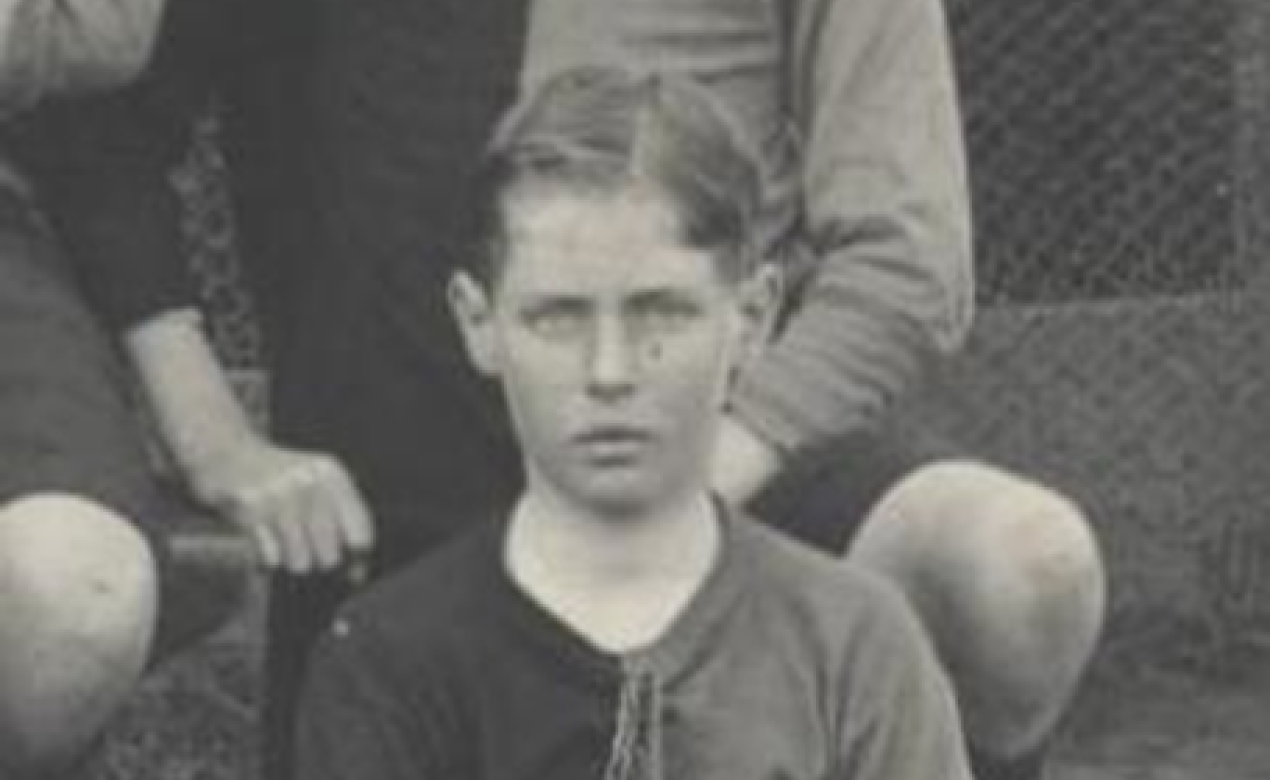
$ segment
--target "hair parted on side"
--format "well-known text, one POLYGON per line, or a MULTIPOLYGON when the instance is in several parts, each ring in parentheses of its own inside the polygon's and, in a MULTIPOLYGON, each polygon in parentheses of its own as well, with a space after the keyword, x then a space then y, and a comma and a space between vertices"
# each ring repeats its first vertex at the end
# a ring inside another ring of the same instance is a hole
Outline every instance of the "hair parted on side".
POLYGON ((720 104, 704 88, 684 78, 658 74, 637 75, 618 68, 594 67, 564 71, 529 93, 504 116, 486 151, 470 192, 472 202, 462 248, 468 268, 488 283, 495 281, 506 250, 506 208, 517 199, 559 190, 611 195, 629 187, 647 187, 671 207, 684 246, 713 252, 722 274, 735 280, 749 274, 756 261, 751 232, 763 198, 757 160, 741 140, 720 104))

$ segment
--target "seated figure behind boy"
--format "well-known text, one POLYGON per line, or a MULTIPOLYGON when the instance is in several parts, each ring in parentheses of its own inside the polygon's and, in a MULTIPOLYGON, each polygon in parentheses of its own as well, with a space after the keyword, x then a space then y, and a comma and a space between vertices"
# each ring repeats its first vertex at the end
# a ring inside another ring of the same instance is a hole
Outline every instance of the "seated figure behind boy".
POLYGON ((779 295, 776 276, 755 264, 750 229, 760 202, 755 165, 706 94, 686 82, 593 69, 557 76, 510 114, 493 142, 477 185, 468 268, 456 274, 449 292, 472 362, 501 384, 520 440, 527 484, 515 506, 352 601, 323 640, 311 668, 301 715, 298 766, 304 780, 620 778, 910 780, 969 779, 963 740, 949 686, 904 599, 883 583, 738 516, 709 496, 709 461, 735 371, 762 343, 779 295))

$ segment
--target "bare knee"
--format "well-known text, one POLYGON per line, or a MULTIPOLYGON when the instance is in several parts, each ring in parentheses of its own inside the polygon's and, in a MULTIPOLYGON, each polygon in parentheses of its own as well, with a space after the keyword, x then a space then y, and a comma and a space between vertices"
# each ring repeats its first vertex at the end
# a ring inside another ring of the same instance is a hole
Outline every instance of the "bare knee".
POLYGON ((1045 487, 987 466, 971 463, 944 463, 918 471, 885 497, 865 526, 852 553, 853 558, 892 577, 907 592, 927 625, 954 682, 970 738, 984 748, 1007 754, 1025 751, 1048 734, 1066 707, 1095 646, 1102 625, 1106 594, 1105 576, 1095 539, 1084 516, 1071 502, 1045 487))
POLYGON ((15 775, 57 765, 73 757, 95 735, 139 678, 146 660, 156 612, 157 580, 154 562, 144 538, 120 516, 99 505, 67 495, 45 494, 16 501, 0 508, 0 647, 0 767, 15 775))

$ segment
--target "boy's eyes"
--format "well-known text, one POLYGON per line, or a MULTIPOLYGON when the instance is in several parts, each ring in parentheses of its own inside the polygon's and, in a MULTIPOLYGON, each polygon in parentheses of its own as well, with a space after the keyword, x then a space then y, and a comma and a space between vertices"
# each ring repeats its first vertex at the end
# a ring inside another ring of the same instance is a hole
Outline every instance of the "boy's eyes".
MULTIPOLYGON (((674 332, 692 323, 702 314, 703 308, 698 302, 682 296, 653 294, 635 298, 626 305, 624 315, 625 322, 635 337, 645 334, 674 332)), ((520 319, 527 328, 538 335, 549 338, 565 338, 584 335, 594 314, 590 305, 582 301, 561 300, 543 302, 528 307, 522 311, 520 319)))
POLYGON ((523 312, 521 317, 522 321, 531 331, 546 337, 562 337, 581 331, 589 315, 588 307, 580 302, 564 301, 553 301, 530 307, 523 312))
POLYGON ((702 312, 701 306, 695 301, 675 296, 658 296, 632 302, 630 314, 634 324, 643 331, 672 332, 693 322, 702 312))

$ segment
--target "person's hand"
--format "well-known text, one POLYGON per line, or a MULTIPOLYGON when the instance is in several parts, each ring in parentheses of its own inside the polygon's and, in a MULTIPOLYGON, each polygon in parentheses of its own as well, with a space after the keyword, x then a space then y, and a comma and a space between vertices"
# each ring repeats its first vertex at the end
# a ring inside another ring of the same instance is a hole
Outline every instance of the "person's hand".
POLYGON ((711 468, 711 485, 718 495, 733 506, 742 506, 755 496, 777 472, 781 464, 778 450, 762 440, 742 423, 734 418, 726 416, 720 428, 711 468))
MULTIPOLYGON (((164 442, 196 498, 234 523, 253 543, 261 563, 297 574, 336 567, 351 560, 361 569, 360 559, 373 543, 372 521, 362 499, 342 464, 327 455, 289 449, 275 445, 258 432, 239 401, 203 329, 200 313, 192 309, 178 308, 158 312, 131 327, 124 335, 124 343, 164 442)), ((354 569, 350 574, 356 579, 362 575, 354 569)))
POLYGON ((373 520, 345 467, 330 456, 279 447, 256 435, 250 435, 187 468, 187 477, 195 497, 225 516, 253 541, 262 564, 297 574, 332 569, 361 558, 373 544, 373 520))

